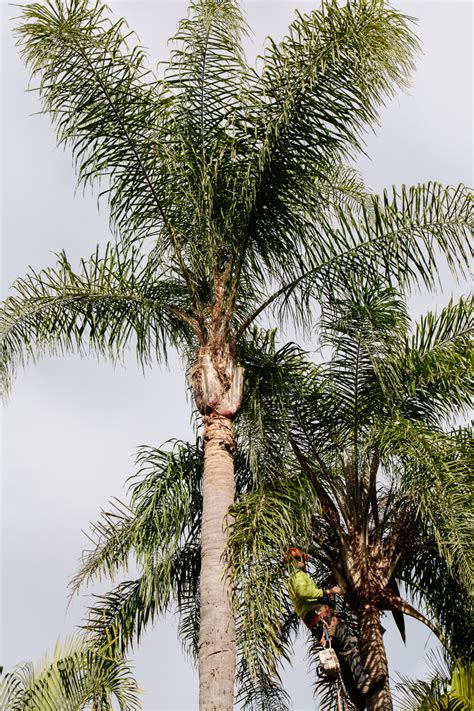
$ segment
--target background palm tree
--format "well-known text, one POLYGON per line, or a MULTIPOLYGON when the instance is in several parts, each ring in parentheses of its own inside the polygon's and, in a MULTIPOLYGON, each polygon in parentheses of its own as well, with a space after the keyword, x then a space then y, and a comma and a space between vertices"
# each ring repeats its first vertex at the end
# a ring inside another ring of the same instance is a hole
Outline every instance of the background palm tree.
POLYGON ((439 656, 431 655, 430 659, 432 670, 431 676, 424 680, 417 680, 402 678, 401 683, 397 684, 399 707, 404 711, 470 711, 474 698, 474 669, 472 661, 464 664, 453 662, 449 654, 439 656))
POLYGON ((350 232, 351 214, 341 210, 349 199, 360 196, 361 186, 341 161, 360 145, 360 131, 376 119, 376 107, 394 85, 404 83, 415 44, 403 18, 379 3, 328 4, 323 11, 298 17, 282 47, 271 46, 260 78, 245 65, 239 41, 244 27, 237 5, 230 2, 197 2, 177 33, 182 47, 175 53, 161 82, 144 69, 144 53, 126 46, 122 22, 111 23, 100 4, 49 2, 25 8, 19 32, 24 54, 34 74, 39 74, 43 105, 56 123, 59 141, 72 145, 81 182, 106 179, 112 222, 122 244, 90 259, 76 275, 63 254, 56 269, 30 275, 16 284, 17 296, 7 301, 2 329, 2 362, 7 381, 16 363, 27 355, 88 347, 116 358, 134 337, 140 361, 163 357, 167 345, 176 346, 189 360, 196 403, 203 417, 205 450, 207 459, 202 540, 201 698, 231 700, 233 681, 233 635, 228 586, 221 561, 226 544, 225 517, 234 495, 232 456, 235 445, 231 422, 241 403, 243 374, 238 359, 238 340, 256 317, 270 304, 301 310, 315 285, 336 277, 347 264, 394 271, 405 277, 415 272, 430 283, 433 237, 447 254, 463 257, 467 220, 465 192, 428 186, 401 194, 409 204, 417 231, 401 225, 394 239, 395 206, 381 203, 365 206, 362 232, 350 232))
POLYGON ((130 667, 124 659, 117 656, 112 657, 107 651, 87 644, 85 639, 75 638, 61 646, 57 645, 51 658, 46 657, 38 668, 34 669, 31 663, 23 663, 18 665, 0 680, 0 707, 9 711, 23 711, 48 708, 52 711, 81 711, 88 709, 95 711, 113 711, 117 703, 120 711, 134 711, 141 708, 139 689, 133 677, 130 667))
MULTIPOLYGON (((294 410, 289 428, 286 419, 279 432, 288 431, 295 459, 287 461, 287 479, 276 476, 260 490, 251 491, 233 509, 235 519, 230 540, 233 567, 242 597, 243 635, 248 641, 248 655, 257 678, 271 668, 273 651, 266 640, 276 639, 287 651, 288 637, 297 622, 284 596, 286 571, 274 563, 283 556, 282 543, 298 543, 310 550, 317 567, 317 578, 324 586, 337 582, 344 589, 347 614, 355 614, 361 650, 368 674, 384 673, 388 682, 366 700, 369 709, 391 709, 387 662, 380 623, 381 611, 391 610, 404 638, 404 614, 418 619, 439 635, 444 632, 445 641, 457 656, 472 659, 472 633, 473 611, 468 592, 472 575, 471 537, 472 519, 470 472, 472 461, 472 437, 468 428, 452 429, 453 419, 468 408, 472 394, 472 301, 464 300, 447 306, 439 315, 428 314, 410 334, 404 304, 391 288, 353 282, 347 292, 332 300, 324 310, 321 326, 322 344, 331 356, 324 366, 315 366, 307 387, 293 393, 294 410), (287 621, 279 638, 275 622, 286 608, 287 621)), ((269 446, 265 458, 271 459, 273 450, 269 446)))

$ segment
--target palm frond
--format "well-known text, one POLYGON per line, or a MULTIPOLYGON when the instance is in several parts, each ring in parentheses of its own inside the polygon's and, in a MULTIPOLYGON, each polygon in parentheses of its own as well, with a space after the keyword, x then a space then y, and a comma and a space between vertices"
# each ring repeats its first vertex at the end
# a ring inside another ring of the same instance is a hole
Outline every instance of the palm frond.
POLYGON ((288 424, 288 412, 294 400, 303 390, 308 388, 313 376, 313 367, 305 357, 302 349, 292 342, 278 348, 275 331, 254 330, 250 337, 241 341, 239 352, 239 361, 245 368, 246 377, 243 406, 236 420, 236 432, 239 442, 239 456, 246 460, 248 470, 253 477, 254 485, 272 479, 278 479, 285 464, 283 460, 288 456, 286 439, 284 431, 288 424))
POLYGON ((241 44, 242 36, 248 32, 239 4, 233 0, 196 0, 190 4, 187 18, 181 21, 173 42, 179 44, 166 67, 165 81, 175 96, 170 108, 170 120, 173 124, 166 149, 173 158, 175 174, 174 178, 182 199, 176 205, 176 221, 183 227, 180 238, 186 245, 186 253, 196 275, 204 277, 218 267, 225 252, 233 252, 232 244, 236 237, 235 223, 240 221, 240 205, 235 198, 241 180, 247 169, 248 154, 253 138, 252 127, 246 117, 254 75, 246 64, 241 44), (206 260, 201 259, 205 252, 206 260))
POLYGON ((167 177, 160 151, 162 118, 166 111, 168 100, 154 76, 146 67, 144 51, 138 46, 133 46, 133 37, 124 20, 112 21, 107 6, 98 1, 90 3, 85 0, 48 0, 44 3, 33 3, 22 8, 21 21, 16 30, 22 55, 35 78, 39 77, 39 92, 44 112, 48 113, 56 127, 58 144, 71 145, 80 182, 86 185, 94 181, 104 179, 109 200, 112 224, 123 237, 136 239, 160 234, 166 248, 173 238, 166 193, 167 177))
POLYGON ((113 580, 119 571, 126 571, 131 559, 138 567, 142 576, 137 580, 122 582, 107 594, 97 598, 98 602, 90 608, 85 626, 94 637, 105 642, 109 641, 123 651, 135 640, 139 639, 146 626, 176 603, 182 619, 183 631, 189 623, 189 607, 195 605, 200 571, 200 554, 199 537, 202 506, 201 484, 202 470, 202 449, 199 443, 195 445, 176 441, 171 451, 147 447, 140 447, 137 457, 138 473, 131 479, 129 507, 115 502, 109 511, 103 511, 100 520, 93 526, 89 536, 95 547, 84 554, 81 568, 72 581, 72 591, 77 592, 81 586, 104 576, 113 580))
POLYGON ((137 459, 138 472, 133 478, 130 487, 130 506, 114 503, 110 511, 102 511, 101 519, 92 527, 89 537, 95 547, 85 553, 80 571, 72 581, 73 592, 103 574, 113 579, 118 569, 126 568, 128 557, 133 553, 138 563, 146 567, 149 562, 153 569, 153 560, 168 560, 168 572, 166 576, 169 583, 171 561, 174 553, 184 544, 195 539, 194 535, 199 532, 199 524, 202 507, 202 497, 200 487, 202 472, 202 448, 198 445, 175 441, 172 451, 143 446, 138 450, 137 459))
POLYGON ((291 707, 291 699, 279 681, 274 677, 266 676, 262 676, 256 679, 252 679, 248 672, 243 659, 240 659, 237 671, 236 679, 238 687, 237 698, 237 702, 241 711, 288 711, 291 707))
POLYGON ((331 348, 331 357, 326 366, 322 368, 322 376, 328 380, 334 414, 328 420, 328 424, 337 417, 339 437, 343 437, 346 429, 345 445, 353 446, 347 439, 347 433, 351 433, 356 440, 362 428, 367 427, 383 404, 379 379, 387 358, 407 330, 408 318, 404 301, 394 289, 378 281, 368 280, 364 277, 356 276, 348 279, 344 294, 332 298, 323 310, 320 322, 320 338, 322 347, 331 348))
POLYGON ((307 250, 303 261, 291 267, 286 279, 278 279, 282 286, 261 301, 257 309, 246 317, 238 329, 241 334, 262 312, 271 307, 277 315, 289 315, 299 323, 302 317, 297 314, 306 311, 315 299, 319 304, 347 291, 347 284, 353 274, 362 274, 375 281, 382 278, 396 287, 411 288, 422 284, 432 289, 436 283, 439 266, 444 260, 456 274, 464 274, 468 271, 471 258, 471 238, 474 225, 472 206, 472 194, 465 186, 445 187, 438 183, 429 183, 411 187, 393 188, 390 195, 387 191, 381 196, 374 195, 354 208, 348 204, 329 215, 320 215, 318 219, 304 227, 304 233, 311 236, 311 250, 307 250))
POLYGON ((474 390, 473 350, 472 337, 474 332, 473 297, 460 298, 456 303, 452 301, 438 314, 430 312, 419 321, 412 336, 404 339, 384 369, 384 379, 389 382, 401 412, 413 419, 418 419, 438 425, 447 419, 452 420, 460 414, 467 411, 471 404, 474 390))
POLYGON ((289 605, 284 589, 284 581, 287 571, 282 561, 284 553, 293 540, 301 541, 309 532, 313 496, 310 491, 295 485, 296 481, 288 481, 274 487, 249 492, 232 508, 233 519, 229 539, 229 569, 233 582, 235 608, 237 646, 242 657, 239 680, 251 695, 260 682, 276 692, 279 679, 278 667, 281 660, 288 659, 289 643, 281 634, 281 622, 289 612, 289 605))
POLYGON ((373 195, 371 211, 363 208, 361 217, 340 213, 339 220, 342 232, 350 233, 361 241, 385 243, 384 253, 380 255, 379 268, 387 278, 395 277, 398 285, 423 284, 432 288, 438 273, 440 253, 454 272, 468 273, 472 251, 471 237, 474 226, 472 207, 473 197, 471 191, 463 185, 455 186, 444 186, 435 182, 408 187, 394 188, 380 196, 373 195), (405 263, 400 259, 405 254, 405 263))
POLYGON ((401 677, 401 681, 396 685, 400 707, 403 711, 470 711, 472 705, 474 678, 474 669, 472 663, 462 666, 455 665, 447 655, 437 657, 433 654, 428 656, 432 673, 426 680, 415 680, 405 677, 401 677))
POLYGON ((153 359, 166 360, 167 346, 190 340, 190 327, 182 318, 180 310, 185 302, 185 292, 181 280, 168 275, 156 276, 156 264, 146 259, 134 248, 125 249, 108 245, 101 256, 98 248, 88 261, 82 260, 79 271, 75 272, 65 254, 60 252, 56 267, 36 272, 32 270, 13 284, 14 295, 7 297, 0 311, 0 372, 3 392, 7 392, 17 367, 46 353, 61 354, 72 351, 82 353, 94 352, 117 361, 130 345, 134 346, 139 363, 146 364, 153 359))
POLYGON ((466 589, 470 589, 474 571, 472 565, 472 485, 472 436, 468 430, 449 434, 430 430, 426 427, 399 418, 398 422, 393 422, 380 440, 381 459, 387 472, 391 472, 391 464, 399 458, 403 460, 403 471, 398 473, 399 499, 408 498, 416 508, 428 529, 432 532, 440 552, 447 562, 448 568, 462 583, 466 589), (389 450, 391 456, 385 457, 389 450))
POLYGON ((101 650, 91 645, 83 638, 75 638, 61 646, 57 644, 51 658, 46 657, 36 670, 31 663, 19 664, 0 681, 0 708, 12 711, 22 711, 38 709, 48 709, 52 711, 62 711, 66 709, 81 711, 91 706, 99 711, 112 711, 115 701, 121 711, 133 711, 141 708, 138 687, 127 661, 119 656, 111 656, 107 650, 101 650))
POLYGON ((462 662, 471 661, 474 657, 474 607, 470 591, 467 591, 451 573, 445 559, 440 554, 435 537, 428 530, 411 537, 411 539, 400 553, 400 560, 395 573, 402 580, 412 599, 419 607, 426 610, 429 616, 443 632, 445 644, 453 658, 462 662))
POLYGON ((264 57, 261 85, 265 99, 263 129, 258 162, 251 175, 249 195, 249 248, 273 271, 284 254, 291 254, 290 240, 301 239, 320 210, 313 187, 318 177, 324 175, 326 166, 340 163, 342 157, 362 147, 361 132, 376 121, 378 108, 396 86, 405 85, 417 44, 408 27, 405 17, 376 1, 350 2, 341 6, 335 1, 325 2, 321 9, 304 15, 298 13, 281 45, 270 42, 264 57))
POLYGON ((159 613, 165 613, 170 602, 169 597, 160 585, 158 576, 145 575, 140 579, 125 581, 103 595, 95 596, 96 603, 89 607, 87 621, 82 625, 96 645, 107 645, 113 652, 117 651, 123 653, 141 640, 142 635, 149 624, 155 621, 159 613), (153 584, 156 579, 156 585, 153 584))

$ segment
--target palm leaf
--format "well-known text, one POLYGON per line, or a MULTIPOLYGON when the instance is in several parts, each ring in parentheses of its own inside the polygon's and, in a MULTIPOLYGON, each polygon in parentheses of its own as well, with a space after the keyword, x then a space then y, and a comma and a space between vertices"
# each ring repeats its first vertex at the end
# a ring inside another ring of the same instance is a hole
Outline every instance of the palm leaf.
POLYGON ((419 321, 413 335, 406 337, 384 369, 384 379, 391 382, 388 386, 399 393, 398 406, 405 415, 438 425, 447 419, 452 419, 468 410, 471 404, 474 387, 473 382, 472 351, 472 335, 474 331, 473 306, 473 297, 461 298, 455 303, 451 300, 447 306, 438 314, 430 312, 419 321))
POLYGON ((412 680, 403 676, 397 686, 398 698, 402 711, 468 711, 472 708, 474 668, 471 662, 463 666, 459 666, 450 661, 449 656, 445 654, 443 658, 437 659, 433 654, 428 658, 432 669, 430 677, 425 680, 412 680))
POLYGON ((343 7, 331 1, 307 15, 298 14, 281 45, 270 43, 265 54, 260 87, 267 101, 264 107, 261 146, 251 177, 248 201, 249 207, 249 238, 246 244, 270 269, 275 270, 275 259, 290 253, 288 237, 305 240, 305 233, 311 234, 311 224, 321 211, 314 185, 327 166, 341 163, 340 159, 361 146, 360 132, 373 124, 377 117, 377 109, 397 85, 405 85, 417 42, 407 27, 406 18, 378 2, 347 2, 343 7))
POLYGON ((83 711, 91 706, 99 711, 112 711, 114 698, 121 711, 133 711, 141 708, 138 688, 127 662, 119 656, 113 657, 107 652, 89 645, 84 639, 76 638, 61 646, 57 645, 51 658, 46 657, 42 664, 36 669, 29 663, 17 665, 12 672, 7 673, 0 682, 0 707, 12 711, 24 711, 37 709, 83 711))
POLYGON ((14 294, 5 300, 0 315, 0 371, 3 391, 7 391, 17 366, 46 353, 53 354, 75 351, 81 353, 92 351, 115 361, 120 358, 129 345, 134 345, 138 361, 144 365, 154 359, 160 361, 166 358, 167 344, 175 345, 182 339, 187 340, 190 327, 182 320, 181 309, 185 292, 181 279, 156 274, 156 262, 146 259, 136 249, 107 246, 102 257, 97 249, 88 261, 81 261, 80 271, 76 273, 64 253, 59 254, 57 266, 37 272, 32 271, 25 277, 17 280, 13 286, 14 294))
POLYGON ((239 329, 240 334, 263 312, 271 306, 278 315, 289 314, 298 323, 314 299, 320 303, 347 292, 348 280, 352 282, 354 274, 365 275, 367 280, 378 281, 381 277, 395 286, 411 287, 422 284, 430 288, 435 287, 441 254, 455 273, 466 274, 471 258, 471 237, 474 226, 472 207, 472 194, 465 186, 445 187, 435 182, 409 188, 393 189, 391 195, 387 192, 382 196, 374 195, 355 208, 347 204, 333 214, 319 216, 317 220, 305 226, 305 234, 310 235, 312 248, 303 252, 305 256, 290 274, 290 278, 279 280, 283 285, 261 302, 257 309, 246 317, 239 329))
POLYGON ((159 158, 160 128, 168 100, 153 75, 145 66, 145 54, 139 46, 128 47, 133 38, 124 20, 114 21, 109 18, 107 6, 98 1, 89 4, 86 0, 48 0, 44 3, 34 3, 23 8, 21 21, 16 30, 22 54, 34 77, 39 76, 39 92, 44 112, 50 115, 56 127, 58 144, 71 145, 80 181, 85 184, 105 178, 113 225, 124 238, 140 238, 161 233, 165 245, 169 244, 172 234, 166 199, 167 176, 159 158))

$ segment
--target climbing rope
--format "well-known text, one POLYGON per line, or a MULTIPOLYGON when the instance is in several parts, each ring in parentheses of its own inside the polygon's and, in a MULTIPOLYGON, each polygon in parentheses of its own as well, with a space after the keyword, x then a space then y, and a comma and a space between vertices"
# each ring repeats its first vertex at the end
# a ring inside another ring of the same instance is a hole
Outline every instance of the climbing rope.
POLYGON ((340 670, 339 670, 337 681, 337 707, 338 711, 350 711, 350 707, 348 704, 348 699, 349 697, 342 678, 340 670))
MULTIPOLYGON (((337 711, 350 711, 350 706, 348 702, 349 696, 348 694, 342 678, 340 666, 338 661, 338 667, 336 680, 337 688, 337 711)), ((324 635, 326 643, 329 649, 332 649, 332 642, 329 633, 329 626, 325 620, 323 620, 324 635)))

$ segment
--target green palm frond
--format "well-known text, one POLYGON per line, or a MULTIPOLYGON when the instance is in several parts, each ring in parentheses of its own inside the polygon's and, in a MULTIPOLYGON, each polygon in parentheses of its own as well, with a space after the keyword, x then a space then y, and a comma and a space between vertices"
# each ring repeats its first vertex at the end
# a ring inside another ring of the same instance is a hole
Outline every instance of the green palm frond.
POLYGON ((472 633, 474 629, 474 606, 470 590, 466 590, 452 574, 446 561, 440 554, 436 540, 430 531, 416 529, 416 536, 413 531, 400 554, 400 559, 395 572, 396 576, 404 583, 411 597, 418 606, 426 609, 430 617, 443 631, 446 641, 446 645, 453 657, 462 661, 468 661, 474 658, 474 642, 472 633))
POLYGON ((147 259, 134 248, 125 249, 108 245, 101 256, 98 248, 88 261, 82 259, 79 272, 75 272, 64 253, 59 254, 57 266, 37 272, 33 271, 13 284, 14 294, 5 300, 0 315, 0 369, 3 391, 7 390, 17 367, 45 353, 60 354, 73 351, 81 353, 94 352, 117 361, 130 345, 134 346, 139 363, 145 364, 156 358, 159 362, 166 358, 167 346, 190 341, 190 327, 182 318, 180 310, 186 293, 180 279, 167 275, 156 276, 156 262, 147 259))
POLYGON ((312 384, 312 391, 300 401, 295 419, 300 439, 305 437, 301 425, 323 451, 334 446, 336 439, 340 446, 351 447, 351 439, 359 432, 368 438, 369 448, 376 441, 378 430, 410 420, 438 427, 466 409, 471 401, 472 357, 472 300, 461 298, 457 304, 451 303, 437 315, 431 314, 422 319, 413 336, 408 333, 409 323, 405 305, 395 290, 378 282, 357 277, 347 279, 345 290, 334 296, 323 309, 320 321, 321 344, 332 353, 325 365, 320 367, 319 378, 312 384))
POLYGON ((239 360, 245 368, 246 376, 243 406, 236 419, 235 427, 239 442, 239 456, 245 460, 255 482, 262 482, 278 478, 285 464, 283 460, 287 455, 286 448, 286 440, 283 433, 288 421, 287 415, 296 394, 299 396, 312 380, 313 366, 309 363, 300 347, 293 343, 279 347, 276 340, 276 330, 269 331, 254 329, 249 338, 240 343, 239 360))
POLYGON ((311 198, 315 179, 324 174, 325 166, 340 162, 340 158, 361 147, 361 132, 376 121, 378 108, 397 85, 404 85, 412 65, 412 58, 417 45, 404 17, 377 1, 350 2, 341 6, 334 2, 325 2, 321 9, 305 15, 299 13, 281 44, 270 43, 264 55, 261 85, 265 98, 262 143, 249 195, 251 241, 247 244, 271 269, 275 254, 280 255, 288 245, 285 237, 288 233, 302 238, 305 231, 310 229, 311 217, 321 211, 311 198))
POLYGON ((130 556, 133 549, 135 530, 135 523, 132 510, 118 500, 112 500, 109 510, 102 510, 100 519, 91 526, 91 530, 86 535, 95 548, 83 552, 81 567, 70 583, 71 596, 79 592, 80 588, 94 580, 100 580, 106 577, 114 580, 118 572, 128 570, 130 556))
POLYGON ((288 659, 288 644, 281 635, 281 620, 289 610, 283 583, 287 573, 286 566, 281 563, 287 547, 295 540, 301 541, 309 533, 310 519, 314 497, 308 489, 295 485, 297 481, 287 481, 273 487, 257 489, 246 494, 232 509, 233 520, 229 540, 229 570, 232 577, 234 589, 237 645, 243 661, 240 673, 240 682, 251 691, 259 680, 278 681, 278 665, 282 659, 288 659))
POLYGON ((186 586, 178 585, 177 605, 179 617, 178 634, 184 650, 194 663, 198 661, 199 650, 200 612, 200 600, 199 587, 201 562, 200 557, 200 544, 194 546, 190 545, 182 552, 186 557, 186 565, 181 568, 184 574, 182 576, 187 582, 186 586))
POLYGON ((341 437, 344 427, 357 439, 359 429, 372 421, 381 393, 379 373, 398 340, 405 334, 409 322, 404 302, 394 289, 382 285, 377 281, 357 277, 347 280, 345 296, 331 299, 328 306, 324 308, 320 322, 321 345, 332 349, 331 358, 322 373, 329 383, 330 396, 335 410, 329 424, 336 417, 339 424, 338 430, 341 437))
POLYGON ((83 627, 96 645, 103 645, 119 653, 124 653, 140 641, 146 629, 157 621, 160 616, 176 608, 179 616, 179 635, 184 648, 192 657, 196 657, 199 626, 199 596, 198 591, 200 567, 200 545, 184 544, 171 556, 159 558, 156 547, 150 545, 147 564, 139 565, 142 572, 141 578, 123 581, 105 594, 94 596, 94 604, 89 606, 87 619, 83 627))
POLYGON ((395 276, 398 284, 415 283, 420 282, 431 288, 434 284, 439 264, 439 252, 444 257, 452 269, 468 273, 471 256, 471 238, 474 225, 472 206, 473 200, 472 192, 464 186, 443 186, 435 181, 410 187, 402 186, 372 197, 372 210, 363 207, 362 215, 355 218, 349 213, 339 213, 340 228, 343 233, 352 234, 354 239, 370 243, 375 242, 386 245, 378 263, 384 275, 390 278, 395 276), (405 254, 405 263, 401 259, 401 254, 405 254))
POLYGON ((202 470, 202 449, 199 444, 193 445, 182 442, 175 442, 171 451, 147 447, 140 447, 137 457, 138 474, 131 479, 129 507, 115 502, 109 511, 103 511, 100 519, 92 528, 89 537, 95 546, 84 555, 81 568, 72 581, 72 592, 77 592, 80 587, 104 576, 113 580, 119 571, 126 571, 132 559, 142 575, 137 580, 121 582, 107 594, 97 597, 97 602, 90 608, 85 628, 101 643, 109 642, 123 651, 140 638, 146 626, 176 604, 180 615, 184 641, 192 649, 194 637, 189 627, 190 608, 195 609, 200 569, 200 552, 199 537, 202 506, 201 484, 202 470))
POLYGON ((83 626, 96 645, 108 645, 111 650, 123 652, 132 647, 134 643, 139 643, 146 627, 154 622, 160 612, 165 612, 169 604, 169 598, 160 585, 158 576, 144 575, 141 579, 124 581, 103 595, 95 596, 95 604, 89 607, 87 621, 83 626), (153 583, 156 578, 156 587, 153 583))
POLYGON ((447 419, 452 419, 466 411, 471 406, 474 389, 474 378, 472 337, 474 332, 473 297, 460 298, 456 303, 452 301, 438 314, 430 312, 419 321, 412 336, 407 337, 392 359, 387 364, 384 375, 386 379, 393 379, 391 386, 398 394, 397 405, 404 414, 436 425, 447 419))
POLYGON ((240 334, 266 309, 272 307, 277 316, 288 314, 298 323, 298 315, 305 311, 315 298, 319 304, 347 291, 347 283, 353 274, 363 274, 375 281, 384 278, 395 286, 412 287, 421 283, 430 288, 435 286, 441 255, 455 273, 467 273, 471 258, 471 240, 474 223, 472 205, 472 194, 465 186, 445 187, 436 182, 411 187, 393 188, 390 195, 387 191, 381 196, 373 195, 355 208, 347 204, 342 208, 333 211, 337 214, 322 215, 304 230, 311 235, 313 254, 306 250, 306 264, 296 265, 296 271, 275 291, 247 316, 239 329, 240 334))
POLYGON ((327 169, 324 176, 317 176, 314 188, 316 194, 316 198, 321 204, 331 208, 337 215, 339 211, 350 210, 357 214, 362 210, 364 205, 369 212, 373 206, 371 194, 358 171, 348 165, 342 164, 331 164, 327 169))
POLYGON ((36 670, 31 663, 19 664, 0 681, 0 707, 9 711, 23 711, 41 709, 47 709, 51 711, 84 711, 91 707, 99 711, 112 711, 116 702, 121 711, 134 711, 141 708, 138 686, 125 659, 119 656, 113 657, 107 651, 90 646, 84 639, 75 638, 61 646, 57 645, 51 658, 46 657, 36 670))
POLYGON ((202 450, 200 446, 176 441, 171 451, 141 446, 137 455, 138 474, 133 477, 130 487, 130 506, 115 502, 110 511, 103 511, 100 519, 91 529, 89 536, 95 547, 84 554, 81 568, 72 581, 72 590, 76 593, 81 586, 105 575, 114 580, 118 569, 126 569, 129 556, 134 555, 137 563, 151 570, 161 561, 161 585, 168 590, 172 573, 173 557, 182 546, 196 540, 195 535, 199 533, 202 502, 200 487, 202 472, 202 450))
POLYGON ((264 676, 254 679, 250 676, 243 660, 241 658, 237 671, 236 679, 238 684, 237 701, 240 711, 288 711, 291 707, 291 699, 278 680, 274 677, 264 676))
POLYGON ((425 680, 414 680, 401 676, 401 681, 396 685, 400 707, 404 711, 471 711, 474 698, 474 666, 472 662, 462 666, 457 665, 450 660, 449 656, 437 657, 431 653, 429 660, 432 674, 425 680))
POLYGON ((169 99, 145 64, 145 54, 139 46, 128 46, 134 39, 124 20, 112 21, 107 6, 97 1, 90 3, 85 0, 48 0, 44 3, 33 3, 22 8, 21 22, 16 29, 22 54, 35 79, 39 75, 39 92, 44 112, 48 113, 56 127, 58 143, 71 146, 80 182, 87 184, 100 179, 105 180, 113 225, 124 238, 139 238, 160 234, 166 246, 172 238, 166 191, 167 175, 159 155, 161 128, 169 99))
POLYGON ((176 221, 182 228, 181 239, 186 242, 186 252, 196 274, 205 267, 215 268, 223 247, 231 251, 236 235, 235 225, 240 221, 240 206, 234 196, 247 169, 248 155, 254 142, 252 126, 246 116, 251 99, 250 92, 255 74, 247 67, 241 44, 242 37, 248 31, 238 3, 233 0, 198 0, 190 4, 187 18, 181 21, 173 41, 178 46, 172 55, 165 72, 165 81, 175 96, 170 109, 173 124, 166 149, 174 158, 175 178, 182 200, 181 204, 177 203, 176 221), (203 251, 208 256, 207 265, 202 259, 203 251))
POLYGON ((411 501, 435 539, 440 552, 452 574, 460 580, 466 589, 470 589, 474 572, 473 568, 472 531, 474 520, 472 512, 472 437, 467 432, 448 434, 433 431, 414 423, 401 419, 385 431, 379 442, 381 459, 387 472, 392 472, 393 462, 402 459, 403 471, 394 474, 400 488, 397 498, 401 501, 405 499, 411 501))

